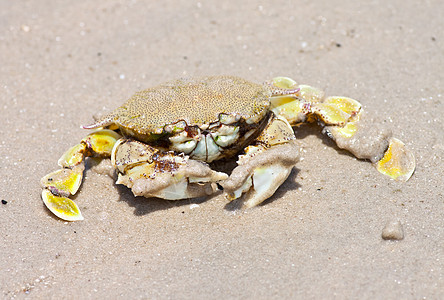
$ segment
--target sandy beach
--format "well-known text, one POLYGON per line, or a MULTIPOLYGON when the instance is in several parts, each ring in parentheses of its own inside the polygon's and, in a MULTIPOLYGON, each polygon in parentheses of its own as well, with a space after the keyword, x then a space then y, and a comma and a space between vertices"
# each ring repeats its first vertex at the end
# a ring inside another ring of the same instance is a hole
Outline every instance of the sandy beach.
POLYGON ((444 296, 444 73, 444 1, 324 1, 105 1, 0 1, 0 201, 0 299, 294 299, 438 299, 444 296), (340 149, 313 125, 297 128, 296 135, 302 148, 302 159, 273 197, 254 209, 236 209, 219 193, 211 197, 177 201, 135 197, 127 187, 114 184, 113 179, 87 168, 81 189, 73 198, 82 211, 85 221, 65 222, 52 215, 41 200, 40 177, 57 169, 57 158, 89 133, 79 125, 91 124, 93 114, 114 109, 138 91, 178 77, 220 74, 236 75, 260 83, 277 76, 289 76, 298 82, 322 88, 329 95, 349 96, 361 102, 370 118, 389 129, 415 153, 417 169, 408 182, 400 183, 380 174, 369 162, 360 160, 340 149), (402 240, 384 240, 381 236, 385 224, 398 222, 405 234, 402 240))

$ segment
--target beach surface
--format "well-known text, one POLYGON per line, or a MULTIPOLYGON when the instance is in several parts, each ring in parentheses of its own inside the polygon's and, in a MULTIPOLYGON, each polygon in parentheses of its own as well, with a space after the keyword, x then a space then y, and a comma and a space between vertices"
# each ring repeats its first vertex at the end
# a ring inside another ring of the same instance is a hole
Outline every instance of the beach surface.
POLYGON ((12 1, 0 0, 0 253, 0 299, 67 299, 437 299, 444 295, 444 34, 444 1, 339 1, 105 1, 12 1), (81 189, 73 198, 82 211, 85 221, 65 222, 51 214, 41 200, 40 178, 58 168, 57 161, 63 152, 80 141, 88 132, 79 126, 92 123, 92 115, 118 107, 135 92, 178 77, 221 74, 236 75, 259 83, 277 76, 288 76, 301 83, 319 87, 329 95, 342 95, 356 99, 364 105, 368 117, 384 128, 388 128, 415 153, 417 169, 408 182, 400 183, 380 174, 369 162, 360 160, 338 148, 314 125, 296 128, 303 158, 273 197, 254 209, 238 209, 226 201, 221 193, 208 198, 174 201, 136 197, 126 187, 115 185, 112 178, 88 168, 81 189), (384 240, 381 236, 386 223, 404 232, 402 240, 384 240))

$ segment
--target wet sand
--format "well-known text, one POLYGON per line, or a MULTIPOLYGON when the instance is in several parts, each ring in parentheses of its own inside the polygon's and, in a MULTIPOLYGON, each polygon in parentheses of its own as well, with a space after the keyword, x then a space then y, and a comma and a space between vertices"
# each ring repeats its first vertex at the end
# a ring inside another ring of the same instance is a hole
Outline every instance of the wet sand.
POLYGON ((0 298, 67 299, 83 298, 176 299, 268 299, 272 298, 329 299, 437 299, 444 294, 444 196, 443 179, 444 135, 443 131, 444 5, 442 1, 411 2, 399 1, 269 1, 216 1, 108 2, 4 1, 0 2, 0 112, 1 116, 0 171, 0 230, 0 298), (174 202, 133 196, 127 188, 114 185, 110 177, 88 170, 81 190, 74 198, 86 220, 69 224, 54 217, 41 202, 39 178, 56 169, 58 156, 88 133, 78 127, 92 121, 92 114, 116 107, 137 91, 178 76, 230 74, 261 82, 276 76, 290 76, 299 82, 323 88, 329 95, 343 95, 357 99, 363 104, 369 117, 389 128, 415 152, 418 168, 406 184, 393 181, 378 173, 370 163, 359 160, 339 149, 314 126, 299 127, 296 134, 303 149, 303 159, 273 197, 256 209, 240 210, 227 203, 221 193, 209 198, 174 202), (400 225, 404 238, 397 241, 383 239, 381 233, 399 235, 400 225))

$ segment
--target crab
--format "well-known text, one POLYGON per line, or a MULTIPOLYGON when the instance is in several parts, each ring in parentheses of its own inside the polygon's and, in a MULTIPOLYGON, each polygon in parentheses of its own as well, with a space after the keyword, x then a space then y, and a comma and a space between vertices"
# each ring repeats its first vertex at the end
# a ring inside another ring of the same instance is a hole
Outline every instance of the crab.
POLYGON ((171 81, 137 93, 120 107, 96 120, 93 124, 81 127, 96 130, 63 154, 57 163, 62 168, 45 176, 41 180, 43 202, 50 211, 63 220, 74 221, 84 219, 79 208, 69 197, 77 192, 82 182, 86 157, 99 157, 109 159, 117 174, 117 184, 122 184, 130 188, 135 196, 155 197, 171 200, 208 196, 222 189, 229 201, 240 198, 245 207, 256 206, 273 195, 278 188, 287 178, 299 159, 301 151, 292 129, 304 123, 318 123, 326 135, 335 141, 338 147, 349 151, 358 158, 371 161, 378 171, 396 180, 407 181, 415 170, 415 157, 405 144, 392 136, 390 131, 381 129, 371 122, 365 122, 364 110, 358 101, 345 97, 325 97, 323 91, 307 85, 301 85, 286 77, 277 77, 263 84, 257 84, 235 76, 211 76, 171 81), (237 163, 230 175, 212 168, 214 161, 223 162, 232 157, 237 157, 237 163))

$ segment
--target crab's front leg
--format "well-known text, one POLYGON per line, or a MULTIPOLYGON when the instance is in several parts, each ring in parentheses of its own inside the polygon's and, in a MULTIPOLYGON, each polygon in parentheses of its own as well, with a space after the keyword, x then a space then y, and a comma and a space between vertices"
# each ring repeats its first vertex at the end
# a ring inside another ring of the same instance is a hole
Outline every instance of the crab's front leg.
POLYGON ((194 160, 183 154, 177 155, 171 151, 163 151, 143 143, 130 139, 121 139, 117 143, 112 154, 111 159, 113 165, 118 171, 118 178, 117 183, 130 187, 135 196, 156 197, 171 200, 185 199, 209 195, 217 191, 217 183, 229 177, 225 173, 213 171, 206 163, 194 160))
POLYGON ((392 136, 391 131, 383 129, 371 122, 366 122, 362 106, 358 101, 345 97, 330 97, 324 98, 324 92, 312 87, 303 85, 298 86, 291 78, 279 77, 273 80, 272 84, 280 88, 292 88, 299 87, 300 91, 293 99, 285 96, 276 98, 272 100, 274 112, 288 119, 293 126, 299 123, 316 121, 324 127, 322 131, 335 141, 339 148, 346 149, 360 159, 368 159, 374 164, 379 172, 399 181, 408 181, 415 169, 415 158, 412 152, 406 147, 404 143, 392 136))
POLYGON ((43 188, 42 194, 42 198, 46 207, 58 217, 65 220, 70 221, 83 220, 83 217, 77 205, 68 197, 75 194, 79 188, 81 184, 85 167, 84 163, 85 157, 93 156, 98 157, 109 158, 111 154, 114 145, 121 136, 113 130, 103 129, 92 133, 86 137, 78 144, 72 147, 62 155, 58 162, 59 166, 63 168, 44 176, 41 180, 41 184, 43 188))
POLYGON ((300 148, 296 143, 294 133, 289 123, 283 118, 272 115, 267 126, 258 138, 249 146, 245 150, 245 154, 239 156, 238 165, 233 171, 229 178, 221 183, 228 199, 233 200, 241 197, 243 193, 246 193, 244 203, 245 207, 254 207, 273 195, 279 186, 286 180, 295 164, 299 161, 299 156, 300 148))

